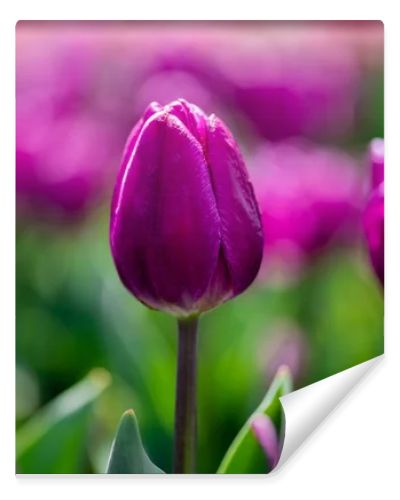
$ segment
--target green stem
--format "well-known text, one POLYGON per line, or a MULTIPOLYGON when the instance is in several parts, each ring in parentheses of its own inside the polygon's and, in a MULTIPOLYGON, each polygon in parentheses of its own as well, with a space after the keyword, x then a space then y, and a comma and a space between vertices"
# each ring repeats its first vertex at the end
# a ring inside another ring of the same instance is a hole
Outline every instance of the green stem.
POLYGON ((191 473, 195 472, 196 437, 196 374, 198 317, 193 318, 178 320, 178 354, 177 371, 176 394, 175 419, 174 465, 174 473, 191 473))

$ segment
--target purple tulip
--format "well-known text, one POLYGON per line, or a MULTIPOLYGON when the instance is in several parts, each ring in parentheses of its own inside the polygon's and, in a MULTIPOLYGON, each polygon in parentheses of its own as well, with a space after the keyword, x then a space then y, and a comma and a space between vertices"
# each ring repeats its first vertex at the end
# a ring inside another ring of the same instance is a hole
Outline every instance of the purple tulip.
POLYGON ((264 254, 266 263, 285 261, 292 267, 297 268, 324 249, 334 238, 340 237, 344 240, 354 237, 361 203, 361 184, 354 161, 347 155, 338 151, 315 147, 306 143, 294 141, 263 145, 252 159, 255 172, 257 193, 266 237, 264 254))
POLYGON ((370 159, 372 174, 372 188, 364 214, 364 227, 372 266, 382 285, 384 285, 384 159, 383 140, 376 139, 371 142, 370 151, 370 159))
POLYGON ((263 242, 262 229, 258 208, 244 162, 234 139, 227 127, 215 115, 207 116, 196 106, 181 99, 163 107, 156 103, 150 104, 128 139, 114 192, 111 214, 110 237, 111 249, 120 278, 126 287, 142 302, 152 308, 164 310, 183 317, 206 311, 244 291, 255 278, 261 262, 263 242))
POLYGON ((274 469, 278 463, 280 455, 280 446, 278 436, 273 423, 268 416, 260 413, 260 414, 255 415, 251 423, 251 428, 257 440, 265 453, 271 469, 274 469))

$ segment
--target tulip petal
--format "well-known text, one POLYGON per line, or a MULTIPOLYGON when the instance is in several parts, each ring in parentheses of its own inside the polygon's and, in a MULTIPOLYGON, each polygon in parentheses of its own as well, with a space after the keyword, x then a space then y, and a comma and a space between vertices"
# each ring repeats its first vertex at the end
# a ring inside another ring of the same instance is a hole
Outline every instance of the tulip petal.
POLYGON ((137 123, 132 130, 128 138, 123 152, 122 161, 120 172, 125 170, 133 151, 136 144, 137 140, 144 125, 149 118, 153 115, 158 112, 163 108, 159 105, 156 101, 149 104, 140 120, 137 123))
POLYGON ((259 269, 262 257, 263 237, 259 211, 252 186, 249 180, 245 165, 235 140, 225 125, 212 114, 208 121, 206 153, 213 188, 221 223, 221 244, 229 272, 235 296, 246 289, 254 279, 259 269))
POLYGON ((220 241, 220 222, 204 154, 199 143, 178 118, 169 113, 159 112, 147 121, 139 137, 134 152, 114 196, 117 198, 112 216, 111 235, 111 244, 118 271, 123 282, 139 299, 151 306, 176 312, 180 309, 187 314, 195 312, 196 304, 206 290, 217 263, 220 241))
MULTIPOLYGON (((118 171, 115 190, 119 190, 121 182, 129 162, 130 158, 133 153, 135 146, 141 131, 147 119, 148 119, 154 114, 161 110, 161 106, 156 102, 152 102, 146 109, 143 115, 133 128, 127 139, 123 152, 122 157, 121 165, 118 171)), ((114 213, 115 208, 115 204, 118 198, 117 196, 113 196, 111 208, 111 213, 114 213)))
POLYGON ((204 147, 206 139, 206 127, 207 117, 202 110, 195 105, 188 103, 185 99, 180 99, 173 102, 166 107, 168 111, 179 119, 199 142, 204 147))

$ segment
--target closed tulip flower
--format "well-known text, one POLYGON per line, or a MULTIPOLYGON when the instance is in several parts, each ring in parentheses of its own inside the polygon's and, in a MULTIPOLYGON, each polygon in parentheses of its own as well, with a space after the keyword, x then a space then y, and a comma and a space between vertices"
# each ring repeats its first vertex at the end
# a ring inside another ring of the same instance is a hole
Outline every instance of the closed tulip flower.
POLYGON ((150 104, 128 139, 117 180, 111 209, 110 242, 115 263, 122 282, 141 302, 152 308, 172 313, 178 317, 178 351, 175 420, 174 469, 176 473, 194 472, 196 451, 196 355, 198 315, 243 292, 255 278, 261 263, 263 244, 262 227, 258 208, 246 168, 236 142, 228 129, 215 115, 207 116, 196 106, 181 99, 163 107, 156 103, 150 104))
POLYGON ((255 278, 261 262, 263 241, 259 211, 242 157, 235 141, 227 127, 214 115, 208 116, 198 107, 183 100, 179 100, 163 107, 156 103, 150 104, 128 140, 122 161, 113 197, 110 232, 111 249, 120 278, 126 287, 142 302, 152 308, 166 311, 181 317, 191 316, 212 308, 244 291, 255 278))

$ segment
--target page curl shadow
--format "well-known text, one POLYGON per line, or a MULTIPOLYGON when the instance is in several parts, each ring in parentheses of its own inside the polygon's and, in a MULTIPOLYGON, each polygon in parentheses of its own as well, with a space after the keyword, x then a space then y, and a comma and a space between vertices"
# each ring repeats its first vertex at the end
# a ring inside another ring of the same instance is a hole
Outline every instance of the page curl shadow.
POLYGON ((276 473, 295 453, 326 418, 351 392, 365 376, 383 360, 384 354, 377 357, 303 388, 286 395, 280 398, 284 415, 285 432, 282 451, 278 464, 270 474, 276 473))

